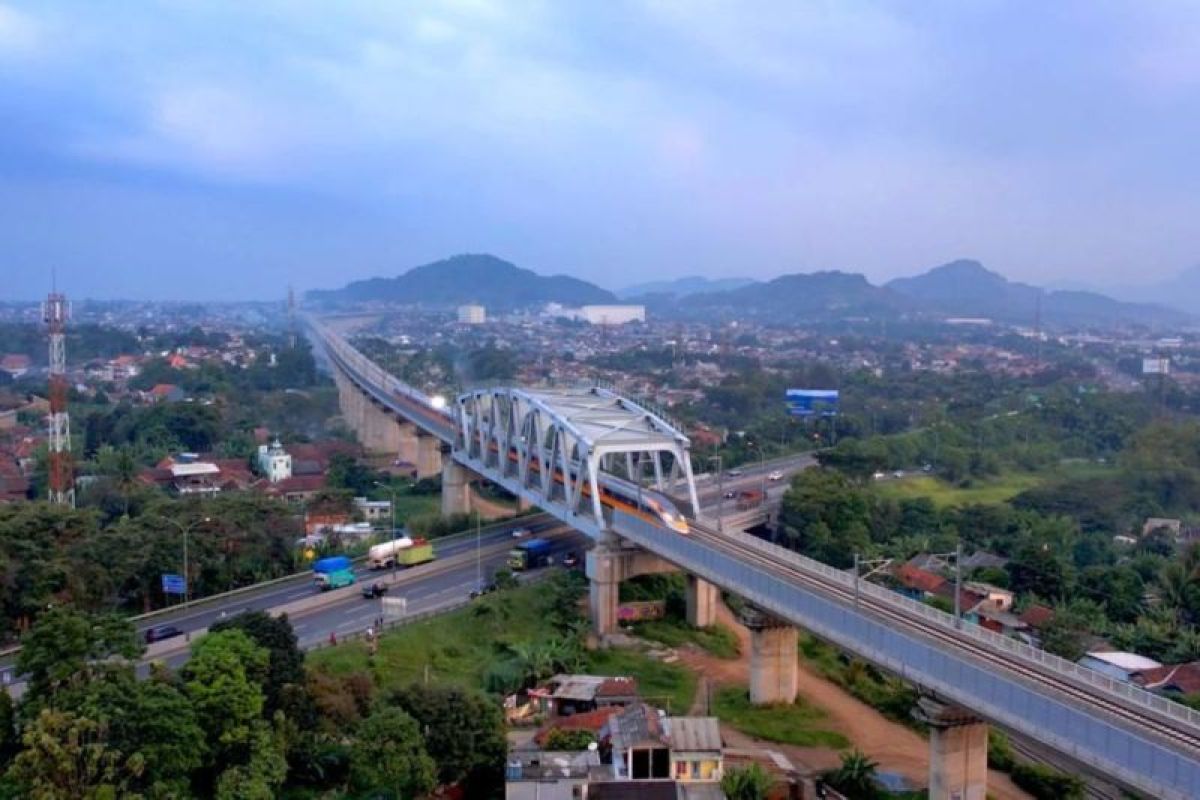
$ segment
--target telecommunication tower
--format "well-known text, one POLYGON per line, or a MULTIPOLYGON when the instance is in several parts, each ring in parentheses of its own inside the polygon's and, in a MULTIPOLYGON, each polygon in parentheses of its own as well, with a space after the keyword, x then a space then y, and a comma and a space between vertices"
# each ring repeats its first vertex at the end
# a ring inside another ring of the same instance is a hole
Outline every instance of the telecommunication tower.
POLYGON ((50 407, 48 433, 49 441, 49 498, 52 503, 74 507, 75 503, 73 469, 71 455, 69 414, 67 408, 67 382, 65 360, 65 338, 66 322, 70 315, 70 306, 64 294, 52 291, 43 305, 43 319, 49 330, 49 403, 50 407))

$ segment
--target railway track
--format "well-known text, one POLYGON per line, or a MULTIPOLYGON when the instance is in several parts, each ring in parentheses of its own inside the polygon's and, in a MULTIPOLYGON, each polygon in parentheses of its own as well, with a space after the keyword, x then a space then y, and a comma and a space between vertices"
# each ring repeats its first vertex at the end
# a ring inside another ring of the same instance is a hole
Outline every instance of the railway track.
MULTIPOLYGON (((1088 709, 1095 709, 1137 727, 1147 739, 1156 738, 1185 748, 1200 759, 1200 731, 1171 716, 1154 713, 1152 708, 1132 707, 1115 698, 1083 687, 1033 662, 1013 662, 1009 653, 999 654, 978 641, 959 635, 929 620, 914 617, 872 595, 863 593, 858 598, 858 609, 886 622, 897 630, 908 632, 937 642, 946 649, 956 651, 994 670, 1002 670, 1011 678, 1026 684, 1035 684, 1051 689, 1060 696, 1076 701, 1088 709)), ((829 577, 801 567, 763 549, 776 547, 749 537, 717 532, 702 525, 693 525, 691 535, 705 544, 785 580, 808 586, 833 599, 850 604, 856 603, 854 590, 829 577)))

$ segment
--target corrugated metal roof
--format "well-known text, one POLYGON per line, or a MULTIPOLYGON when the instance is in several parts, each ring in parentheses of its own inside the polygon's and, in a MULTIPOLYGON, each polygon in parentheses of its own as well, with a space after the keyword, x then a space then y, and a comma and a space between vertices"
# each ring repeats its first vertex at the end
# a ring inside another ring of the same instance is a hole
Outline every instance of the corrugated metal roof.
POLYGON ((722 744, 717 717, 671 717, 666 720, 672 751, 721 751, 722 744))

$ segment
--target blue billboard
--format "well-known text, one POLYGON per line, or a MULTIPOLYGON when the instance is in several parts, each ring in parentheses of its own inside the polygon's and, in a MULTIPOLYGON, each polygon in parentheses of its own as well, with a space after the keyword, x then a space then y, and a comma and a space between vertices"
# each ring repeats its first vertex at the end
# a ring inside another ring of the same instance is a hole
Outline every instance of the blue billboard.
POLYGON ((161 574, 163 594, 175 594, 182 595, 186 593, 186 584, 183 576, 175 574, 161 574))
POLYGON ((834 390, 787 389, 786 394, 786 401, 788 413, 793 416, 808 417, 813 416, 832 417, 838 414, 839 390, 834 390))

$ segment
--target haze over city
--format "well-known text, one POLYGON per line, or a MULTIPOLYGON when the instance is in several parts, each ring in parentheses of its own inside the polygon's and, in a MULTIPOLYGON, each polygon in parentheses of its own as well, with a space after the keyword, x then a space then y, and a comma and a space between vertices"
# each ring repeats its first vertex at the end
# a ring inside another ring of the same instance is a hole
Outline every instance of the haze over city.
POLYGON ((1198 263, 1196 240, 1200 71, 1200 9, 1182 4, 1064 3, 760 4, 750 14, 741 3, 529 3, 516 8, 471 2, 401 5, 317 2, 85 4, 0 2, 0 231, 6 299, 32 299, 47 291, 52 266, 75 297, 233 299, 282 297, 284 286, 333 289, 350 279, 391 274, 459 252, 491 252, 541 273, 574 275, 608 287, 693 274, 757 278, 822 269, 859 271, 878 283, 961 257, 974 258, 1013 279, 1035 283, 1107 286, 1170 276, 1198 263))

